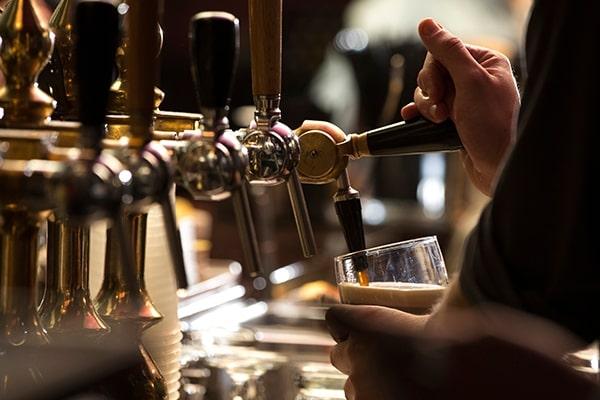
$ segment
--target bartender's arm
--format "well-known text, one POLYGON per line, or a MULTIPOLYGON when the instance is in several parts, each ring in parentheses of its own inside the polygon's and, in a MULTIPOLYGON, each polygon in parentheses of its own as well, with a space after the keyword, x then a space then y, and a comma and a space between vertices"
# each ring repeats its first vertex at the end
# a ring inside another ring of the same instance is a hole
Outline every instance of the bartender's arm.
MULTIPOLYGON (((588 340, 598 336, 598 320, 592 317, 598 291, 598 271, 593 269, 591 245, 593 217, 585 213, 593 195, 584 185, 593 163, 590 135, 594 128, 592 108, 598 82, 594 74, 572 77, 586 83, 586 91, 566 80, 565 62, 578 64, 592 35, 581 35, 580 29, 593 31, 593 25, 584 25, 572 15, 568 0, 541 6, 537 18, 548 20, 538 39, 528 70, 540 75, 529 82, 521 117, 522 136, 496 186, 505 154, 510 147, 514 113, 510 106, 519 101, 507 61, 478 49, 470 49, 431 21, 425 21, 419 30, 431 54, 421 75, 414 103, 403 110, 404 118, 410 118, 420 114, 439 122, 449 116, 455 121, 467 152, 465 164, 478 188, 495 196, 468 243, 463 271, 433 315, 429 320, 394 311, 369 307, 333 308, 328 315, 331 329, 339 343, 332 353, 333 364, 350 375, 346 388, 351 398, 396 398, 394 394, 406 390, 422 395, 448 389, 449 398, 462 391, 452 390, 454 379, 470 375, 469 384, 490 376, 488 398, 507 396, 518 399, 530 389, 547 390, 551 397, 590 398, 598 394, 598 387, 576 377, 557 362, 560 354, 573 346, 569 330, 588 340), (513 318, 485 312, 487 303, 498 303, 547 318, 541 325, 533 317, 513 318), (567 15, 579 26, 560 25, 557 20, 567 15), (387 368, 392 372, 388 378, 368 372, 387 368), (578 118, 567 123, 563 117, 567 109, 578 118), (565 55, 551 49, 569 45, 565 55), (381 391, 381 396, 369 397, 369 390, 381 391), (442 381, 430 384, 437 373, 442 381), (446 368, 457 368, 458 377, 446 368), (489 91, 484 88, 486 83, 494 89, 489 91), (570 34, 577 38, 560 38, 570 34), (495 122, 486 126, 486 119, 495 122)), ((468 386, 473 394, 485 395, 482 387, 468 386)), ((592 18, 591 10, 578 9, 579 13, 592 18)))

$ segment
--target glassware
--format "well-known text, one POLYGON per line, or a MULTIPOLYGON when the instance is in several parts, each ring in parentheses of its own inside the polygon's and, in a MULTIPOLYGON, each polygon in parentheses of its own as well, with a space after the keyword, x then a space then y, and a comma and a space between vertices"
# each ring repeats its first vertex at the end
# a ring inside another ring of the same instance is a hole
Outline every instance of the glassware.
POLYGON ((430 312, 432 307, 441 297, 445 287, 448 283, 446 268, 436 236, 430 236, 381 246, 339 256, 335 258, 335 272, 342 303, 386 306, 415 314, 426 314, 430 312), (364 284, 359 274, 367 272, 369 284, 364 284))
POLYGON ((348 376, 341 373, 330 364, 313 362, 298 364, 299 373, 297 379, 297 383, 299 390, 295 400, 342 400, 346 398, 344 390, 344 385, 348 376))

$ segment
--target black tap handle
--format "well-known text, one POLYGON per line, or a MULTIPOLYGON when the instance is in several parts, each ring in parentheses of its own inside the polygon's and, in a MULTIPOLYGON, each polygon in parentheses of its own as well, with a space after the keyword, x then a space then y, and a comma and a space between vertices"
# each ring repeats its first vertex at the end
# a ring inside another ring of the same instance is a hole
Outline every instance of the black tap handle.
POLYGON ((197 14, 191 19, 189 36, 192 65, 192 72, 201 109, 215 109, 225 113, 221 118, 225 116, 230 100, 232 88, 239 52, 239 20, 229 13, 221 12, 202 12, 197 14))
POLYGON ((83 129, 81 139, 82 147, 93 148, 99 151, 104 134, 105 117, 110 87, 113 79, 113 71, 117 46, 119 41, 119 19, 117 9, 109 3, 101 1, 83 1, 76 7, 75 26, 76 42, 75 46, 76 68, 78 83, 79 114, 83 129))
MULTIPOLYGON (((342 228, 347 246, 349 252, 354 252, 366 249, 366 244, 362 216, 362 211, 361 202, 359 197, 349 198, 334 199, 335 210, 340 224, 342 228)), ((355 261, 357 271, 362 271, 368 267, 366 258, 358 257, 355 261)))
POLYGON ((431 152, 452 151, 461 150, 463 146, 454 124, 450 119, 440 124, 437 124, 422 118, 418 118, 413 120, 392 124, 363 133, 367 138, 367 143, 370 155, 377 156, 419 154, 431 152))

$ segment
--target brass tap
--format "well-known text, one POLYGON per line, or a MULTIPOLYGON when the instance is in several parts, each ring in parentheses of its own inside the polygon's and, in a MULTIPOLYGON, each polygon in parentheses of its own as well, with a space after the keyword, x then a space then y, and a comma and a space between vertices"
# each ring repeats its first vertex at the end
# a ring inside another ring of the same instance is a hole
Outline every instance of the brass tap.
POLYGON ((300 145, 302 149, 298 169, 302 183, 325 184, 335 181, 344 171, 350 159, 359 159, 365 157, 395 156, 436 152, 458 151, 463 148, 460 138, 452 121, 448 121, 438 124, 420 118, 415 120, 399 122, 361 133, 355 133, 348 135, 344 141, 338 143, 326 132, 319 130, 298 131, 300 145))
POLYGON ((37 87, 36 79, 50 57, 53 47, 54 34, 38 20, 30 0, 14 0, 8 4, 0 20, 0 67, 5 76, 6 84, 0 90, 0 107, 4 108, 4 115, 1 121, 3 127, 26 127, 42 125, 48 120, 54 109, 55 103, 53 99, 37 87))
POLYGON ((0 107, 4 108, 4 115, 0 123, 0 179, 2 183, 0 200, 0 365, 6 365, 5 356, 16 353, 23 361, 23 367, 0 370, 0 397, 10 397, 21 390, 23 385, 33 385, 40 381, 41 375, 35 349, 48 343, 48 337, 40 322, 37 310, 37 245, 39 228, 54 205, 50 182, 60 173, 60 163, 48 161, 49 145, 55 138, 58 132, 45 129, 35 129, 43 126, 54 109, 54 99, 36 87, 36 78, 47 61, 52 49, 53 34, 41 24, 29 0, 13 0, 0 16, 0 67, 5 75, 6 85, 0 89, 0 107))
MULTIPOLYGON (((117 78, 111 87, 109 105, 109 118, 108 137, 114 139, 129 136, 130 124, 128 113, 128 102, 129 84, 127 58, 130 51, 128 42, 127 25, 130 7, 126 2, 121 2, 118 8, 123 18, 124 32, 121 43, 117 51, 116 63, 118 72, 117 78)), ((159 110, 160 106, 165 97, 165 93, 158 87, 154 87, 153 101, 154 113, 153 131, 155 132, 157 140, 180 140, 184 132, 194 131, 199 135, 203 128, 203 118, 201 114, 187 113, 159 110)), ((156 36, 156 57, 158 58, 163 42, 163 30, 158 24, 158 30, 154 36, 156 36)))

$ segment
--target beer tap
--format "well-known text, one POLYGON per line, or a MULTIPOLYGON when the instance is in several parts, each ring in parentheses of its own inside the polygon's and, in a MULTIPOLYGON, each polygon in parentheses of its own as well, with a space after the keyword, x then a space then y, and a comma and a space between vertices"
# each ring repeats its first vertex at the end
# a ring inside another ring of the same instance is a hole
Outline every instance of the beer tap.
POLYGON ((282 0, 265 1, 249 0, 250 32, 253 95, 256 108, 254 125, 243 135, 242 142, 248 150, 249 156, 248 179, 252 184, 275 185, 286 182, 304 256, 309 257, 316 253, 316 245, 312 228, 297 169, 300 155, 300 145, 297 137, 288 127, 279 121, 281 117, 280 103, 281 95, 281 57, 282 35, 282 0))
POLYGON ((52 117, 61 120, 76 120, 78 115, 77 113, 76 92, 75 61, 73 56, 74 42, 74 19, 75 9, 77 4, 77 0, 61 0, 58 4, 49 21, 49 26, 55 35, 55 47, 50 62, 47 67, 48 71, 51 76, 52 83, 49 86, 55 99, 57 100, 57 106, 52 117))
MULTIPOLYGON (((144 285, 144 259, 146 231, 146 216, 133 202, 139 199, 135 182, 145 176, 137 169, 124 169, 121 178, 128 192, 123 196, 127 209, 119 208, 116 220, 108 230, 104 280, 96 299, 97 311, 112 329, 108 341, 127 341, 138 348, 138 358, 136 364, 112 380, 105 390, 114 398, 166 399, 167 394, 164 380, 153 361, 141 343, 142 332, 159 321, 162 317, 149 298, 144 285)), ((112 4, 101 2, 81 2, 77 8, 76 24, 77 38, 76 46, 80 117, 82 122, 83 145, 99 154, 102 145, 107 146, 102 140, 105 132, 105 112, 109 94, 114 58, 118 42, 118 16, 116 8, 112 4)), ((140 169, 141 147, 132 153, 135 162, 128 165, 140 169)), ((129 154, 126 150, 118 147, 114 149, 106 149, 101 153, 129 154)), ((152 171, 145 171, 149 176, 152 171)))
POLYGON ((229 129, 228 114, 231 92, 239 51, 239 20, 232 15, 222 12, 203 12, 193 16, 190 25, 190 44, 192 63, 192 71, 201 111, 205 120, 205 129, 200 140, 194 141, 178 161, 183 185, 196 200, 216 201, 232 197, 240 237, 245 260, 244 266, 251 276, 261 271, 257 241, 248 198, 245 175, 248 164, 247 150, 240 143, 233 131, 229 129))
MULTIPOLYGON (((71 93, 70 100, 79 102, 78 106, 70 102, 61 109, 71 111, 78 110, 81 122, 78 158, 69 162, 59 185, 59 193, 65 206, 55 211, 53 218, 48 220, 49 250, 47 268, 47 288, 41 308, 43 321, 53 340, 68 342, 77 339, 98 339, 109 332, 109 328, 96 311, 90 298, 89 287, 89 250, 90 234, 89 221, 96 214, 108 211, 107 215, 114 220, 114 225, 121 224, 117 217, 121 202, 119 194, 124 186, 115 181, 125 169, 114 157, 106 153, 102 154, 102 144, 105 128, 105 115, 109 89, 112 79, 112 71, 119 34, 116 10, 112 6, 98 2, 86 2, 77 8, 77 19, 69 19, 67 35, 57 35, 57 46, 69 54, 69 59, 76 55, 75 68, 67 74, 74 80, 67 84, 78 93, 71 93), (92 192, 116 192, 112 206, 106 200, 106 196, 95 196, 92 192), (108 176, 98 176, 97 171, 109 172, 108 176), (109 164, 114 167, 110 170, 102 168, 109 164), (85 199, 86 205, 82 204, 81 199, 85 199), (60 40, 66 40, 68 47, 60 40), (78 77, 78 85, 73 81, 78 77), (57 298, 52 305, 53 297, 57 298)), ((50 21, 65 20, 61 14, 73 6, 70 0, 63 0, 50 21)), ((123 253, 129 269, 134 269, 127 253, 123 253)), ((119 226, 119 230, 124 237, 124 226, 119 226)))
POLYGON ((0 16, 0 66, 7 82, 0 90, 0 105, 4 110, 4 115, 0 123, 0 179, 2 183, 0 200, 0 397, 6 397, 19 392, 22 385, 32 385, 43 380, 36 356, 36 348, 48 344, 48 337, 40 322, 37 310, 36 278, 38 253, 37 246, 39 229, 53 205, 47 183, 47 174, 53 174, 51 170, 40 172, 30 160, 48 158, 48 144, 57 133, 43 128, 54 107, 54 100, 36 87, 36 78, 48 59, 53 45, 53 35, 39 21, 30 0, 12 0, 0 16), (5 358, 15 354, 21 362, 17 366, 7 362, 5 358))
MULTIPOLYGON (((127 114, 127 107, 129 87, 128 70, 125 60, 130 49, 127 38, 127 24, 129 5, 124 1, 119 3, 118 9, 122 16, 124 30, 121 44, 118 49, 116 62, 118 73, 117 78, 110 89, 108 138, 118 138, 128 135, 129 127, 129 118, 127 114)), ((160 106, 166 94, 157 87, 154 87, 153 101, 154 105, 154 117, 153 134, 155 140, 189 140, 199 136, 203 128, 203 118, 201 114, 168 111, 159 110, 160 106)), ((157 57, 162 45, 163 32, 159 24, 156 38, 158 48, 157 57)))
POLYGON ((337 142, 326 132, 318 130, 310 130, 298 133, 302 151, 298 168, 300 176, 302 182, 310 184, 324 184, 335 181, 340 176, 347 166, 349 159, 357 159, 365 157, 395 156, 420 154, 432 152, 445 152, 462 150, 463 146, 454 124, 450 120, 437 124, 421 118, 409 121, 404 121, 385 126, 361 133, 349 134, 343 142, 337 142))
POLYGON ((119 78, 112 84, 110 92, 108 124, 108 138, 119 140, 125 137, 128 141, 129 150, 121 153, 121 159, 126 160, 132 173, 132 202, 140 212, 152 203, 158 203, 161 207, 178 288, 186 288, 187 284, 182 248, 173 208, 169 197, 173 184, 175 160, 170 155, 186 148, 190 141, 201 134, 202 118, 200 114, 166 112, 157 110, 165 94, 154 86, 156 61, 162 42, 162 31, 158 23, 157 12, 141 11, 135 0, 120 4, 119 9, 123 16, 126 37, 117 51, 117 64, 119 68, 119 78), (138 27, 141 20, 147 27, 138 27), (157 131, 156 127, 170 131, 157 131), (169 149, 162 144, 169 143, 169 149), (156 40, 146 40, 149 36, 156 40), (148 21, 155 15, 153 22, 148 21))
MULTIPOLYGON (((438 124, 420 118, 412 121, 396 123, 359 134, 351 134, 344 141, 336 142, 332 136, 321 130, 309 130, 298 133, 302 151, 298 168, 302 182, 310 184, 325 184, 336 181, 339 187, 334 197, 334 202, 338 219, 342 227, 349 252, 359 251, 366 247, 359 193, 351 187, 347 170, 349 159, 358 159, 364 157, 403 155, 442 151, 455 151, 463 148, 454 124, 450 121, 438 124)), ((368 285, 367 266, 365 259, 358 259, 359 281, 361 285, 368 285)))

